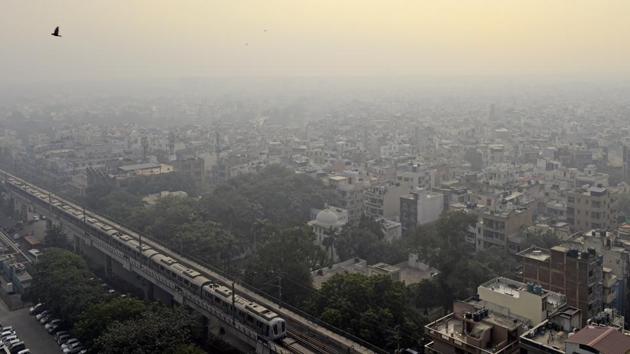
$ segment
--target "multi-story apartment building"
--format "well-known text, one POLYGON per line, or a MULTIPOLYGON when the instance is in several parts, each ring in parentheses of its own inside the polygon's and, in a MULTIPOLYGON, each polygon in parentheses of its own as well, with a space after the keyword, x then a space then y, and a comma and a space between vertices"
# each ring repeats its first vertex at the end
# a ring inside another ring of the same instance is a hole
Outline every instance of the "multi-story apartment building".
POLYGON ((503 314, 484 308, 484 304, 474 300, 469 302, 454 302, 452 313, 425 326, 426 332, 432 341, 425 346, 425 353, 436 354, 514 354, 519 352, 519 337, 524 332, 525 324, 519 317, 503 314))
POLYGON ((404 195, 400 197, 400 221, 402 225, 402 233, 406 234, 415 230, 417 226, 429 223, 437 220, 440 216, 444 209, 444 196, 440 193, 436 193, 422 190, 418 190, 409 194, 404 195))
POLYGON ((503 249, 509 249, 517 251, 516 244, 509 240, 515 237, 526 227, 533 225, 532 209, 527 206, 522 207, 514 208, 503 210, 489 210, 481 213, 479 222, 476 228, 476 249, 481 250, 492 247, 497 247, 503 249))
POLYGON ((604 306, 616 309, 620 313, 625 314, 626 317, 630 318, 630 305, 628 297, 630 293, 630 252, 623 245, 620 238, 616 232, 609 232, 601 230, 592 230, 587 232, 573 237, 572 241, 584 247, 586 249, 590 248, 595 249, 597 253, 603 257, 603 300, 604 306))
POLYGON ((602 285, 603 259, 592 249, 582 251, 564 246, 555 246, 549 250, 533 247, 518 253, 521 257, 523 268, 523 281, 539 284, 546 289, 566 295, 568 305, 576 307, 582 311, 583 322, 602 311, 602 285))
POLYGON ((347 210, 349 223, 357 224, 363 215, 364 197, 364 189, 360 176, 346 176, 334 175, 326 178, 326 183, 331 186, 334 186, 340 196, 339 207, 347 210))
POLYGON ((382 217, 392 219, 398 218, 400 214, 400 197, 409 191, 405 187, 395 183, 383 183, 367 188, 364 197, 364 213, 369 217, 377 219, 382 217))
POLYGON ((578 188, 568 193, 567 198, 567 221, 571 226, 574 231, 585 231, 593 229, 610 229, 614 227, 616 222, 613 207, 613 199, 612 195, 608 189, 603 187, 590 187, 588 188, 578 188))
POLYGON ((545 289, 539 285, 531 283, 528 284, 507 278, 502 277, 498 277, 478 286, 477 293, 480 301, 484 307, 494 312, 508 315, 518 316, 522 321, 530 326, 534 326, 545 320, 550 316, 566 305, 566 296, 562 294, 550 291, 545 289))

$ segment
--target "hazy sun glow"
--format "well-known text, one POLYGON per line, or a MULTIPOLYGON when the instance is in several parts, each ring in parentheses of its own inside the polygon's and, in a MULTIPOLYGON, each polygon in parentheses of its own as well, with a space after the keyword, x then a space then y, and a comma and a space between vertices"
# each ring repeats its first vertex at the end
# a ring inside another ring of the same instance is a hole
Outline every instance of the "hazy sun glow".
POLYGON ((440 74, 541 75, 625 75, 630 73, 630 2, 625 0, 386 0, 221 0, 178 0, 79 1, 75 0, 4 0, 0 14, 0 76, 12 80, 98 79, 102 78, 169 77, 203 75, 408 75, 440 74), (56 25, 61 26, 63 38, 55 38, 48 35, 56 25))

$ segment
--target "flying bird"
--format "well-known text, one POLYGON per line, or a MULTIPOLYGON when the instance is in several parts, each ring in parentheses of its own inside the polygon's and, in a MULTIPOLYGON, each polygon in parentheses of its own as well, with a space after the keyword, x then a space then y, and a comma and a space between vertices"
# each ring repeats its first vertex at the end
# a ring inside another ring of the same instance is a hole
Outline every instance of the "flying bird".
POLYGON ((54 31, 55 32, 51 33, 52 36, 61 37, 62 37, 59 33, 59 26, 57 26, 54 31))

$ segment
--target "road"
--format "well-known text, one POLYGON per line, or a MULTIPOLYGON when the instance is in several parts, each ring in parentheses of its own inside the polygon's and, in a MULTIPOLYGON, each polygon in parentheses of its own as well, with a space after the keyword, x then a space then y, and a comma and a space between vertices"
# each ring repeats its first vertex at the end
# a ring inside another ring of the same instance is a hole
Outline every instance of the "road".
POLYGON ((18 336, 33 353, 42 354, 58 354, 62 352, 54 340, 54 337, 48 334, 42 325, 34 319, 34 317, 29 315, 27 308, 14 311, 9 311, 4 303, 0 299, 0 323, 4 326, 13 326, 18 336))

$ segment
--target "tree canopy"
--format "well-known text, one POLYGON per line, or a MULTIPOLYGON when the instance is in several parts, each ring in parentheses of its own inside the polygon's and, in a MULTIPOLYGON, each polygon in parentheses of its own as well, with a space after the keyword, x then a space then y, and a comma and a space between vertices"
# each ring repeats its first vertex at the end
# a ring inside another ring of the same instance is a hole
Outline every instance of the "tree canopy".
POLYGON ((99 353, 173 353, 183 350, 183 346, 190 343, 190 330, 191 318, 181 309, 171 309, 163 307, 158 307, 150 311, 145 311, 137 318, 119 322, 113 322, 95 341, 95 347, 99 353))
POLYGON ((103 301, 104 295, 102 288, 93 280, 94 275, 88 268, 84 260, 79 256, 65 250, 52 248, 45 251, 34 268, 32 285, 30 289, 31 297, 45 303, 48 309, 55 313, 66 323, 73 323, 78 320, 82 312, 92 305, 103 301))
POLYGON ((52 247, 66 249, 70 249, 70 244, 61 224, 47 223, 43 243, 45 247, 52 247))
POLYGON ((280 296, 280 288, 282 285, 282 300, 295 305, 301 304, 313 291, 310 270, 320 264, 325 257, 321 249, 313 244, 314 236, 309 227, 295 227, 274 232, 273 236, 269 236, 269 241, 265 243, 246 265, 245 272, 245 281, 262 290, 276 297, 280 296))
POLYGON ((108 295, 80 256, 66 250, 49 248, 44 253, 34 267, 32 286, 29 290, 29 297, 45 303, 46 308, 56 317, 61 319, 64 327, 70 329, 90 352, 107 353, 154 353, 158 352, 171 353, 198 353, 197 347, 193 346, 192 329, 199 324, 181 308, 169 308, 157 303, 149 304, 137 299, 108 295))
POLYGON ((416 317, 410 316, 408 293, 403 283, 395 281, 386 276, 374 276, 370 277, 359 274, 337 274, 324 284, 322 288, 314 294, 308 303, 308 308, 311 313, 318 314, 321 319, 341 329, 354 334, 371 343, 384 348, 392 350, 399 346, 415 346, 422 336, 422 321, 416 317))
POLYGON ((95 352, 99 352, 99 348, 94 346, 94 340, 100 336, 106 329, 116 322, 122 322, 139 318, 147 309, 146 304, 142 301, 132 298, 126 298, 114 297, 100 303, 93 304, 80 314, 78 321, 74 326, 75 333, 85 346, 91 349, 95 352))

